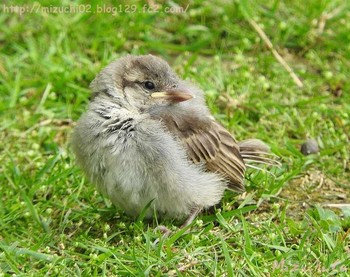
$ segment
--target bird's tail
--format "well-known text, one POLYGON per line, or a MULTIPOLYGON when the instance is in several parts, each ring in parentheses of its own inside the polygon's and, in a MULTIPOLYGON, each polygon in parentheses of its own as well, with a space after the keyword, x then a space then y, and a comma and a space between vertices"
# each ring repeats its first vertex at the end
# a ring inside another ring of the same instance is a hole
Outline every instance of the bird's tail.
POLYGON ((240 150, 241 155, 247 167, 254 168, 254 169, 263 170, 263 169, 255 165, 261 164, 280 167, 282 165, 278 160, 278 156, 270 152, 270 147, 262 141, 258 139, 248 139, 238 143, 240 150))

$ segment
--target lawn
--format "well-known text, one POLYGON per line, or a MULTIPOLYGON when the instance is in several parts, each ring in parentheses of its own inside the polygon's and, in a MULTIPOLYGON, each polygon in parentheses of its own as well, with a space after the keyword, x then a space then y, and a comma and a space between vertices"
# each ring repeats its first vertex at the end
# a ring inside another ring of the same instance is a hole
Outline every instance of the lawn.
POLYGON ((44 1, 29 3, 13 1, 1 4, 0 23, 0 116, 0 276, 263 276, 348 276, 350 272, 350 81, 350 3, 340 0, 282 1, 265 0, 203 1, 142 1, 138 3, 120 2, 94 2, 44 1), (249 169, 246 174, 246 193, 239 197, 227 191, 221 205, 212 212, 201 214, 187 231, 178 229, 178 223, 168 220, 160 222, 173 230, 172 236, 164 239, 159 231, 155 231, 158 221, 132 220, 94 189, 76 165, 70 144, 70 137, 76 121, 85 110, 90 95, 89 84, 100 70, 110 62, 129 53, 158 55, 169 62, 178 75, 195 83, 205 91, 207 103, 216 119, 240 140, 254 137, 264 140, 280 158, 281 167, 259 171, 249 169), (299 148, 309 138, 316 139, 320 152, 304 157, 299 148))

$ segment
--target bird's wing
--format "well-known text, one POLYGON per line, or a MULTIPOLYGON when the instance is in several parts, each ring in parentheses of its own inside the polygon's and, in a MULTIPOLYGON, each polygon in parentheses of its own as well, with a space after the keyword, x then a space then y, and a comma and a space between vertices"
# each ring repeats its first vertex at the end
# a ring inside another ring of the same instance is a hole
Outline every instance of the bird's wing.
MULTIPOLYGON (((245 170, 245 165, 240 153, 238 144, 231 134, 222 126, 213 120, 211 120, 206 124, 201 126, 197 123, 194 129, 189 123, 181 122, 179 125, 177 121, 172 121, 170 131, 175 133, 180 139, 186 147, 189 158, 196 164, 204 163, 207 169, 210 171, 218 173, 224 177, 228 182, 229 189, 239 192, 245 191, 243 182, 245 170)), ((169 128, 169 121, 167 120, 166 124, 169 128)))
POLYGON ((206 130, 198 130, 195 132, 186 133, 183 139, 187 147, 188 153, 190 158, 193 162, 198 164, 204 162, 206 163, 206 166, 210 171, 217 172, 224 176, 229 182, 229 188, 236 191, 240 192, 244 191, 244 186, 243 181, 244 179, 245 165, 239 151, 239 147, 237 143, 230 133, 227 130, 217 123, 213 121, 211 127, 206 130))

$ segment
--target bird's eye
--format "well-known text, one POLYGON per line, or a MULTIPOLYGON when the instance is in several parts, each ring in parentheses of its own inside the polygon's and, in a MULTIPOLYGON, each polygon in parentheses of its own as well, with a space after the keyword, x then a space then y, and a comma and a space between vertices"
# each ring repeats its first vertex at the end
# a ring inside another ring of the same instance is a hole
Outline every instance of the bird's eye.
POLYGON ((149 81, 145 81, 144 83, 144 87, 149 90, 153 90, 155 88, 155 84, 153 82, 149 81))

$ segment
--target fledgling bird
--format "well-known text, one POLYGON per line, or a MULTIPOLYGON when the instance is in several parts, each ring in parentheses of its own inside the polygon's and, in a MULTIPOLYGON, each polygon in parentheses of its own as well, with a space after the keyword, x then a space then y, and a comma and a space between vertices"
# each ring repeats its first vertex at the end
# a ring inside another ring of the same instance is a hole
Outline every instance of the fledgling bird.
POLYGON ((154 210, 161 216, 180 219, 186 219, 184 225, 189 225, 201 210, 215 205, 220 201, 226 188, 240 193, 244 191, 244 176, 247 161, 259 162, 273 164, 273 160, 266 156, 269 151, 268 147, 259 140, 249 140, 237 143, 233 136, 213 118, 205 103, 203 92, 192 84, 180 79, 165 61, 152 55, 137 56, 129 55, 113 62, 100 72, 90 85, 93 93, 86 113, 82 115, 75 128, 72 139, 72 144, 78 163, 92 183, 116 205, 132 216, 138 216, 147 204, 151 203, 147 216, 152 216, 154 210))

